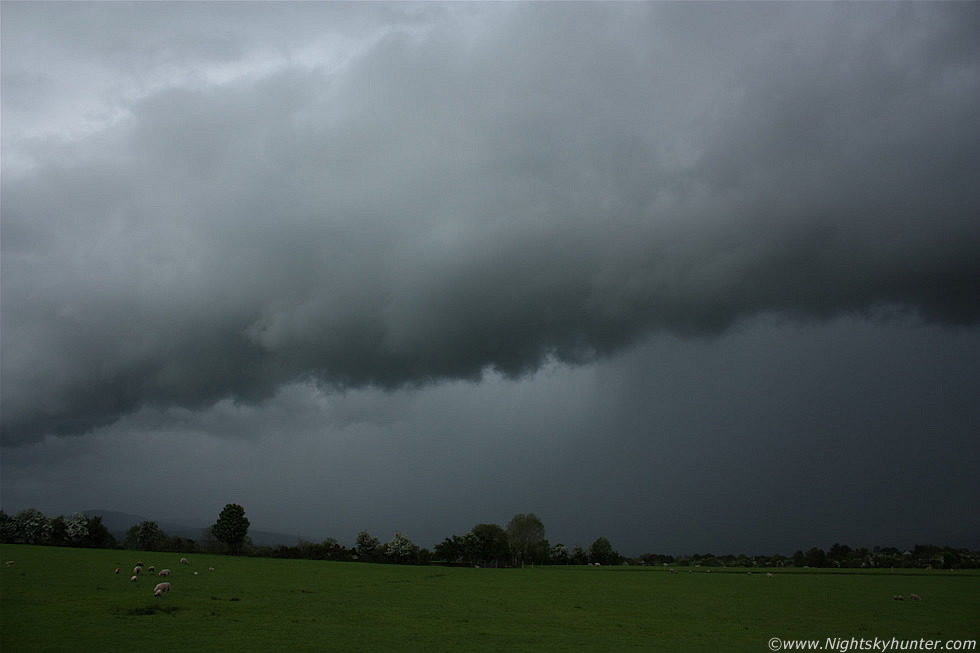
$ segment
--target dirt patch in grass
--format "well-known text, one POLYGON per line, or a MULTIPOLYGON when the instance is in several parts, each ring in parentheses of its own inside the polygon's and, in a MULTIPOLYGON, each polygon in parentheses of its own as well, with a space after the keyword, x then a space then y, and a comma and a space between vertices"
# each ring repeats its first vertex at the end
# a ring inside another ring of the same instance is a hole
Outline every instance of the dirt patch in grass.
POLYGON ((129 608, 122 613, 127 616, 144 616, 153 615, 157 613, 167 614, 171 615, 180 609, 178 606, 166 605, 155 603, 140 607, 129 608))

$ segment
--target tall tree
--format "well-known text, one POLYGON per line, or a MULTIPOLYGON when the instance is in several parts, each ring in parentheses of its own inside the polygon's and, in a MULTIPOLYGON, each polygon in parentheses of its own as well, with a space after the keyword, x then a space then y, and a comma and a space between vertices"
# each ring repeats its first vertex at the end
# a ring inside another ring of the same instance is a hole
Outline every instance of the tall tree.
POLYGON ((213 536, 228 547, 228 551, 233 555, 241 554, 242 547, 246 539, 250 523, 242 506, 237 504, 227 504, 220 513, 216 523, 210 528, 213 536))
POLYGON ((528 562, 532 562, 541 542, 545 539, 545 529, 542 521, 533 513, 527 514, 518 514, 513 517, 508 524, 506 531, 515 562, 523 565, 528 562))

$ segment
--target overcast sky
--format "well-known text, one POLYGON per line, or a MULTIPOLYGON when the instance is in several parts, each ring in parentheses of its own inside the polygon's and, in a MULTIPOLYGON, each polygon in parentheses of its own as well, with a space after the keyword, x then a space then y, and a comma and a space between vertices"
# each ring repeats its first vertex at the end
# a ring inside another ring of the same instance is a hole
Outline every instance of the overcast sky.
POLYGON ((516 513, 536 512, 551 543, 586 546, 603 535, 622 553, 788 553, 809 547, 942 544, 980 549, 980 191, 980 3, 39 3, 4 2, 2 10, 2 333, 0 504, 9 514, 33 506, 50 515, 97 508, 212 523, 226 502, 241 503, 254 528, 352 542, 363 528, 385 541, 399 530, 426 548, 484 522, 504 524, 516 513))

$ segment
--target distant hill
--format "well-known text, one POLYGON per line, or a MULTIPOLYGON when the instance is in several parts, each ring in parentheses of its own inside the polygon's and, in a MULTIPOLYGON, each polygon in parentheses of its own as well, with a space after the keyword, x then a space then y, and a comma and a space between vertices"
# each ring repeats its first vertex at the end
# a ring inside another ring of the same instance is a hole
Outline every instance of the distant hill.
MULTIPOLYGON (((157 520, 139 515, 109 510, 94 509, 81 511, 89 518, 97 515, 102 517, 102 522, 113 536, 121 543, 125 538, 127 530, 132 527, 144 521, 155 521, 159 527, 169 536, 176 536, 197 540, 201 538, 202 530, 212 525, 213 522, 206 523, 190 520, 168 521, 157 520)), ((248 534, 256 546, 265 546, 276 547, 280 545, 296 546, 300 539, 307 539, 295 534, 289 534, 255 530, 250 528, 248 534)))

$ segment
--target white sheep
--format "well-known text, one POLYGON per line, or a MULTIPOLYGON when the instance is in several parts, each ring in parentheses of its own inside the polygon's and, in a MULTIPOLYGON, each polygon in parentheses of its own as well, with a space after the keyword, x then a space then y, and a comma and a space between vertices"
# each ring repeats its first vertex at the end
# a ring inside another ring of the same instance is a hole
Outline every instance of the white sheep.
POLYGON ((141 574, 143 570, 141 566, 137 565, 133 570, 133 575, 137 575, 141 574))
POLYGON ((159 596, 166 592, 170 591, 170 582, 163 582, 156 585, 154 589, 154 596, 159 596))
POLYGON ((185 565, 189 564, 187 559, 182 557, 181 559, 180 557, 180 564, 185 565))
POLYGON ((209 571, 215 571, 215 568, 213 567, 209 567, 209 571))
POLYGON ((913 593, 914 594, 910 594, 910 599, 913 601, 920 601, 922 597, 917 594, 913 593))
POLYGON ((8 560, 10 561, 6 561, 5 565, 8 567, 10 567, 14 566, 15 562, 12 560, 8 560))
POLYGON ((163 576, 168 577, 171 573, 170 569, 162 569, 158 574, 158 576, 163 576))
POLYGON ((136 582, 137 578, 136 574, 131 577, 131 582, 136 582))
POLYGON ((114 572, 117 576, 120 572, 120 568, 115 568, 114 572))
POLYGON ((901 594, 897 594, 893 596, 894 601, 895 600, 904 600, 904 598, 901 594))
POLYGON ((766 574, 768 578, 774 578, 774 574, 770 572, 766 572, 768 573, 766 574))
POLYGON ((150 573, 156 572, 155 571, 155 566, 152 566, 152 565, 147 568, 147 572, 150 573))

